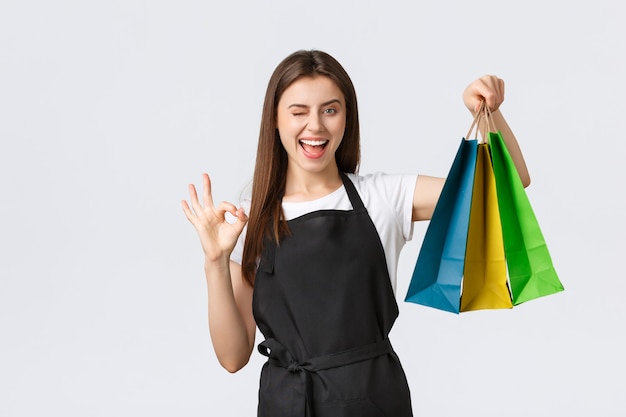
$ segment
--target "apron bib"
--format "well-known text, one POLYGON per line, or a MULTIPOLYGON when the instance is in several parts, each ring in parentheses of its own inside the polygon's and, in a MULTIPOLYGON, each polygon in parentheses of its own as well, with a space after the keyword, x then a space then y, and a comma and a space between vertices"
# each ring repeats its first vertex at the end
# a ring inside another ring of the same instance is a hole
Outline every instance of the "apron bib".
POLYGON ((268 239, 265 243, 254 285, 253 310, 256 322, 266 340, 259 345, 259 351, 268 358, 261 371, 258 417, 412 417, 408 384, 399 361, 388 340, 388 335, 399 312, 390 281, 384 251, 376 229, 350 179, 340 174, 353 209, 349 211, 335 210, 316 211, 288 221, 291 233, 277 245, 268 239))

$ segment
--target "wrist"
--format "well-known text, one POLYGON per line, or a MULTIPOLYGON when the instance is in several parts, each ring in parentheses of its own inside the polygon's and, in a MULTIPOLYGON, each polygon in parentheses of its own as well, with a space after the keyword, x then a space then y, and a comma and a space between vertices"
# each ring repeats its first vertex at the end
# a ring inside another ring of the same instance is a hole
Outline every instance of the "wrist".
POLYGON ((207 254, 205 254, 205 259, 204 263, 205 269, 209 269, 213 270, 218 269, 228 269, 230 262, 230 253, 223 253, 220 255, 214 256, 210 256, 207 254))

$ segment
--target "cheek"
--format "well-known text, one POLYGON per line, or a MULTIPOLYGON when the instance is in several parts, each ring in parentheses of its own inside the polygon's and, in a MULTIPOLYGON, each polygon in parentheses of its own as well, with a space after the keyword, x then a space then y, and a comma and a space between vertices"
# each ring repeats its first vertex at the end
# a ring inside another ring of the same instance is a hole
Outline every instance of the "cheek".
POLYGON ((336 131, 341 133, 342 137, 345 132, 347 123, 347 121, 345 117, 342 118, 337 120, 336 119, 335 127, 336 131))
POLYGON ((290 151, 295 148, 295 142, 293 139, 293 135, 289 133, 289 130, 287 130, 283 128, 284 129, 277 129, 277 135, 283 149, 287 151, 290 151))
POLYGON ((279 118, 277 121, 277 129, 282 137, 295 136, 302 128, 302 123, 300 120, 293 118, 279 118))
POLYGON ((346 125, 345 122, 341 122, 336 125, 333 130, 334 130, 336 137, 341 138, 343 138, 345 134, 346 129, 346 125))

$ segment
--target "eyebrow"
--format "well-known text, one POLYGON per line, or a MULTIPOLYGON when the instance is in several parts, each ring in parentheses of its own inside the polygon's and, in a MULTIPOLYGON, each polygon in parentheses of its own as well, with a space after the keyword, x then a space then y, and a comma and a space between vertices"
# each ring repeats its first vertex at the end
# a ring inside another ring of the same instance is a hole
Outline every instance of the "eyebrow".
MULTIPOLYGON (((341 101, 338 99, 333 99, 326 102, 322 103, 321 107, 323 107, 336 103, 341 105, 341 101)), ((306 108, 310 107, 310 106, 303 104, 299 104, 295 103, 288 106, 288 108, 298 107, 299 108, 306 108)))

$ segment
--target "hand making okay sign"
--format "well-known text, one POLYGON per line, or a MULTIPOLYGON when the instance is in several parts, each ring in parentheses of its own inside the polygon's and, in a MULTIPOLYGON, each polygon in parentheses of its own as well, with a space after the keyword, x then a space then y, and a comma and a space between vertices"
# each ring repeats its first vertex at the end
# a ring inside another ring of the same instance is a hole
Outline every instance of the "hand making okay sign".
POLYGON ((248 219, 244 209, 228 202, 222 202, 218 206, 214 205, 211 192, 211 182, 207 173, 202 175, 203 183, 202 203, 199 201, 195 186, 190 183, 189 190, 191 206, 184 199, 182 203, 183 211, 198 233, 204 253, 208 260, 217 260, 223 257, 229 257, 248 219), (236 218, 232 223, 226 220, 226 213, 230 213, 236 218))

